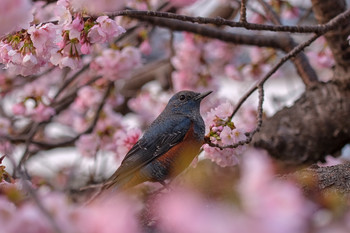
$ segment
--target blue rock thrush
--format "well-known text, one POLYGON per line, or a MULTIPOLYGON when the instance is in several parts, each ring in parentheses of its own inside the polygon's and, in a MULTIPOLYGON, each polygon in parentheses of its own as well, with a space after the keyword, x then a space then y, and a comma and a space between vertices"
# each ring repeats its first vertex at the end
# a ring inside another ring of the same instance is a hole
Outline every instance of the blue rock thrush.
POLYGON ((202 94, 190 91, 181 91, 172 96, 164 110, 149 127, 144 133, 141 139, 132 147, 123 160, 120 166, 116 171, 103 185, 103 189, 107 189, 112 187, 117 190, 130 188, 146 181, 157 182, 165 184, 165 180, 173 178, 186 169, 197 155, 204 140, 205 129, 205 125, 200 113, 200 103, 202 99, 211 93, 211 91, 202 94))

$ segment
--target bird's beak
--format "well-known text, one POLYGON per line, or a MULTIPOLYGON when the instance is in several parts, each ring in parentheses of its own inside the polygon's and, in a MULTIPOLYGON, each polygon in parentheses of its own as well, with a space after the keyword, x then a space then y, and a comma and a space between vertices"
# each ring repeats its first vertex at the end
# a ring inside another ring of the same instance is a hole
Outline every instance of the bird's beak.
POLYGON ((206 92, 202 93, 195 97, 195 100, 201 100, 213 92, 211 91, 206 92))

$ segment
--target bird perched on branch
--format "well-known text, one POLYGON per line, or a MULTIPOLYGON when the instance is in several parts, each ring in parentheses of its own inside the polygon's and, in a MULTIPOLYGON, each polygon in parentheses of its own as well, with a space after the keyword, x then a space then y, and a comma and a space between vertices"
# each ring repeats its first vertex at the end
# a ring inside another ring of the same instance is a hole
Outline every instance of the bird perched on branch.
POLYGON ((126 189, 147 181, 158 182, 165 185, 165 180, 176 176, 188 167, 193 160, 198 154, 201 146, 204 140, 205 128, 204 122, 200 114, 200 104, 202 99, 209 95, 211 91, 203 94, 190 91, 181 91, 172 96, 164 110, 149 127, 144 133, 141 139, 132 147, 123 160, 120 166, 115 172, 103 185, 102 189, 107 189, 111 188, 119 190, 126 189))

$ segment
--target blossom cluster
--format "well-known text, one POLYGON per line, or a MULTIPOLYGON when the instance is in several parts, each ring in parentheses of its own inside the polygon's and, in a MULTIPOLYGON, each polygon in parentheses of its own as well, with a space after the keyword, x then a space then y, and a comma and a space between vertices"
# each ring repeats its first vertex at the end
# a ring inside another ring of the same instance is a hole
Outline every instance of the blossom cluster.
POLYGON ((10 33, 14 31, 19 30, 23 28, 26 29, 29 27, 29 23, 33 20, 33 16, 31 13, 31 4, 30 0, 4 0, 1 2, 0 15, 0 37, 7 33, 10 33))
MULTIPOLYGON (((96 123, 96 125, 91 133, 81 135, 76 142, 76 146, 81 155, 88 157, 95 157, 98 151, 112 151, 115 155, 116 161, 119 161, 133 145, 137 142, 142 132, 137 128, 130 129, 128 125, 123 123, 123 118, 121 114, 115 112, 111 107, 107 105, 102 110, 99 118, 96 123)), ((78 91, 78 97, 72 105, 59 120, 66 125, 69 118, 70 125, 74 128, 76 132, 81 133, 85 131, 92 124, 95 117, 95 109, 101 102, 102 96, 102 92, 92 87, 87 86, 78 91)), ((107 99, 108 103, 113 99, 107 99)))
MULTIPOLYGON (((209 128, 207 136, 211 142, 220 146, 225 146, 232 145, 240 141, 244 141, 246 137, 242 129, 237 128, 231 120, 230 116, 233 112, 233 108, 232 104, 228 102, 225 102, 210 110, 205 117, 206 124, 209 128)), ((242 146, 234 149, 230 148, 221 149, 216 147, 212 147, 207 144, 204 144, 203 148, 205 152, 205 156, 215 162, 221 166, 230 166, 234 165, 238 162, 237 155, 241 155, 245 148, 242 146)))
POLYGON ((85 19, 80 12, 74 13, 69 1, 63 0, 59 0, 57 4, 55 11, 59 20, 59 24, 47 23, 30 26, 27 30, 25 29, 6 36, 0 43, 0 62, 6 65, 6 68, 16 74, 20 74, 25 76, 41 72, 50 66, 69 67, 73 70, 82 66, 82 55, 91 53, 91 46, 95 44, 100 44, 111 41, 114 38, 125 32, 125 29, 118 25, 115 20, 110 19, 106 16, 101 16, 96 19, 91 18, 85 19))
MULTIPOLYGON (((215 173, 211 173, 214 179, 204 180, 202 185, 212 187, 206 191, 187 185, 180 186, 172 183, 171 190, 154 193, 147 197, 140 195, 126 195, 122 193, 101 196, 88 204, 71 202, 62 192, 50 192, 47 188, 28 183, 26 187, 20 180, 5 181, 0 172, 0 222, 3 231, 8 233, 55 232, 96 232, 106 233, 113 232, 126 232, 139 233, 152 231, 177 233, 184 232, 214 232, 231 233, 240 232, 253 233, 257 232, 276 233, 282 232, 293 233, 349 232, 350 228, 348 223, 350 212, 343 209, 344 201, 333 201, 337 194, 327 194, 331 204, 327 207, 319 200, 327 197, 318 196, 314 199, 305 196, 296 181, 276 177, 273 163, 265 152, 256 150, 248 150, 244 155, 240 175, 237 182, 225 191, 219 189, 215 191, 215 197, 211 196, 212 188, 230 185, 222 180, 218 181, 215 173), (41 203, 41 209, 35 202, 25 198, 29 189, 41 203)), ((0 171, 5 169, 0 160, 0 171)), ((231 178, 226 181, 233 182, 231 178)))

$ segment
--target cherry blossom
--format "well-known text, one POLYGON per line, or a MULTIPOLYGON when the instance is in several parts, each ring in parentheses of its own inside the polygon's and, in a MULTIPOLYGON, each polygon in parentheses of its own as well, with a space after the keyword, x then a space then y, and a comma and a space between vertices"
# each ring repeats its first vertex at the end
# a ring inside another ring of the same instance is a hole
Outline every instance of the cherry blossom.
POLYGON ((26 29, 29 27, 29 23, 33 20, 33 17, 31 13, 31 1, 29 0, 3 0, 2 2, 1 0, 0 17, 0 36, 3 36, 4 34, 12 32, 17 30, 26 29))
POLYGON ((226 233, 233 232, 237 226, 235 223, 236 214, 228 209, 214 203, 209 202, 199 195, 189 190, 176 189, 171 193, 161 196, 154 204, 157 220, 158 218, 161 232, 171 232, 175 233, 186 232, 190 233, 203 232, 203 233, 216 232, 226 233))
MULTIPOLYGON (((225 146, 232 145, 240 141, 244 141, 246 138, 243 128, 237 128, 230 118, 229 118, 232 113, 233 109, 232 104, 226 101, 222 103, 218 106, 210 110, 205 117, 206 126, 210 128, 205 130, 208 132, 207 136, 211 142, 217 144, 221 146, 225 146)), ((218 148, 214 148, 206 144, 203 147, 205 153, 205 157, 210 159, 214 162, 223 167, 228 166, 234 165, 238 163, 238 156, 242 154, 245 149, 245 146, 240 146, 236 148, 227 148, 222 150, 218 148)))
POLYGON ((101 16, 97 18, 96 22, 97 24, 93 26, 90 30, 88 34, 89 41, 92 43, 103 43, 109 41, 113 38, 116 37, 125 32, 125 29, 120 26, 117 25, 115 21, 111 19, 106 16, 101 16))
POLYGON ((75 224, 79 232, 83 233, 93 233, 98 232, 102 233, 123 232, 138 233, 142 232, 136 216, 138 212, 137 206, 137 202, 133 201, 126 197, 121 195, 115 195, 107 199, 95 201, 89 205, 82 208, 78 208, 74 211, 75 219, 75 224))
POLYGON ((96 154, 99 148, 100 144, 100 140, 96 134, 85 134, 81 136, 80 137, 78 141, 77 139, 76 145, 79 151, 83 156, 88 157, 94 157, 96 154))
POLYGON ((114 81, 121 79, 129 78, 133 69, 134 69, 141 65, 141 55, 140 50, 134 47, 129 46, 124 48, 120 51, 119 50, 107 49, 103 51, 103 54, 95 59, 91 66, 92 69, 96 70, 99 75, 102 75, 108 79, 114 81))
POLYGON ((81 113, 85 113, 91 106, 95 106, 101 101, 102 97, 102 93, 98 90, 90 86, 85 86, 78 91, 78 95, 74 102, 72 107, 78 112, 81 113))
POLYGON ((4 118, 0 118, 0 135, 7 135, 9 132, 10 127, 11 123, 9 120, 10 119, 4 118))
POLYGON ((19 102, 21 103, 14 104, 12 107, 12 111, 14 115, 24 115, 26 112, 26 108, 23 102, 19 102))
POLYGON ((284 182, 277 180, 274 176, 272 164, 267 155, 260 151, 250 150, 244 155, 242 167, 242 177, 240 183, 240 193, 243 198, 243 205, 248 214, 257 219, 257 223, 267 232, 277 233, 282 231, 292 233, 303 232, 307 232, 307 218, 311 213, 313 205, 304 199, 300 189, 295 184, 288 182, 284 182))
POLYGON ((52 116, 55 114, 55 110, 51 107, 44 105, 46 104, 40 103, 39 104, 36 108, 34 108, 31 114, 32 117, 34 121, 40 122, 48 120, 52 116))
POLYGON ((136 128, 133 128, 133 129, 125 131, 123 130, 118 130, 113 136, 113 138, 116 144, 116 154, 118 158, 123 158, 126 154, 138 140, 140 137, 142 133, 140 129, 136 128))

